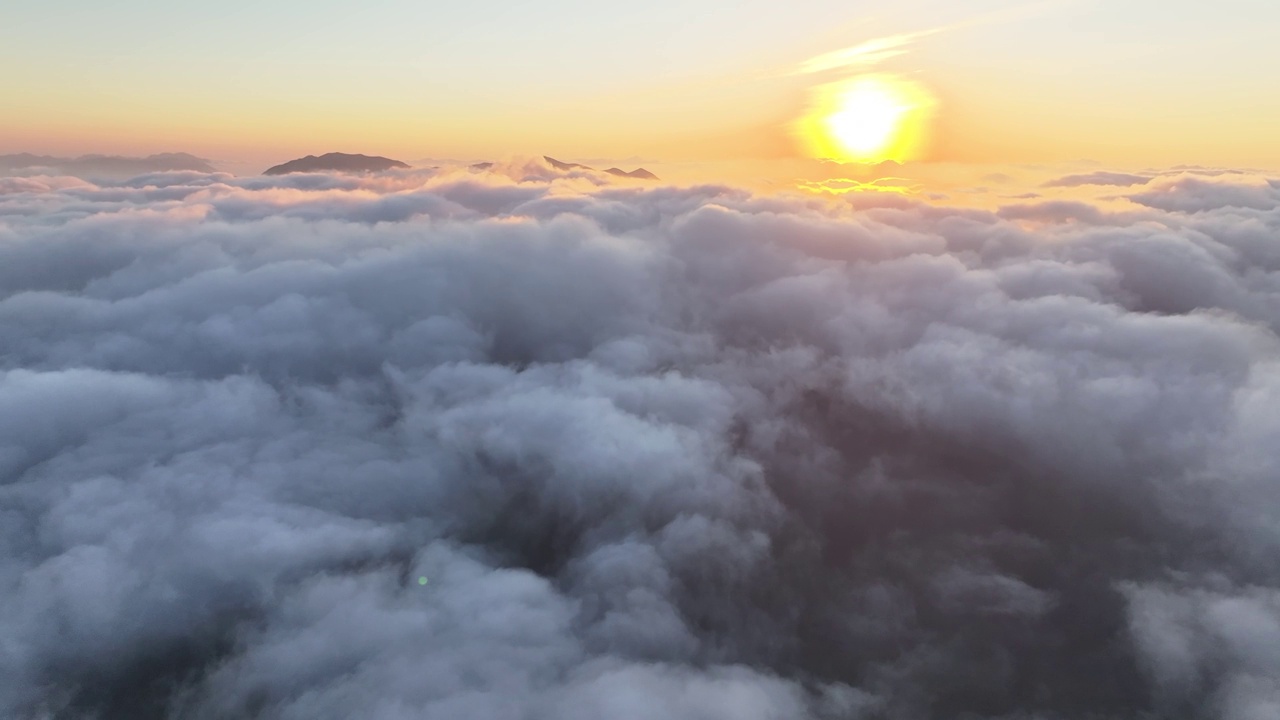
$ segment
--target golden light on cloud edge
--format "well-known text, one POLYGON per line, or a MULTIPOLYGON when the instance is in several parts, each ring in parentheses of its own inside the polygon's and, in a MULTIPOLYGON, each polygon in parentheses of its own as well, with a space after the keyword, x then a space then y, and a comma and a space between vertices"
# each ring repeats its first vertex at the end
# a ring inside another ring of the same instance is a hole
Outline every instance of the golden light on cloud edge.
POLYGON ((887 161, 904 162, 921 158, 927 149, 936 100, 926 87, 920 83, 891 74, 878 73, 861 75, 815 87, 806 114, 794 124, 793 131, 805 154, 811 157, 842 162, 875 163, 887 161))

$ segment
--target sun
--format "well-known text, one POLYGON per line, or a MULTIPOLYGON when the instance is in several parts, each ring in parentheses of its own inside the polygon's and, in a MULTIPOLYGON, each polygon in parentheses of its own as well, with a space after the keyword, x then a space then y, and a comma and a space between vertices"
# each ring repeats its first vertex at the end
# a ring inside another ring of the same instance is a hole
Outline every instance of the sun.
POLYGON ((853 84, 840 96, 838 109, 824 119, 827 131, 847 156, 859 158, 873 158, 885 153, 891 145, 904 113, 909 109, 885 84, 875 82, 853 84))
POLYGON ((811 156, 848 162, 874 163, 889 160, 901 162, 918 157, 927 141, 927 127, 934 104, 933 98, 922 85, 890 75, 874 74, 860 76, 816 88, 809 112, 797 124, 797 134, 811 156))

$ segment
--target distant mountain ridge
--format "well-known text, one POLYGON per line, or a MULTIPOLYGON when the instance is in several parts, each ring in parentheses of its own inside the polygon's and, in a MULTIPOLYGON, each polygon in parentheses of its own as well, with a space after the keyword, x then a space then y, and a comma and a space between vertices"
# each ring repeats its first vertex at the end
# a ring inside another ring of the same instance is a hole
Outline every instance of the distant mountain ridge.
POLYGON ((543 159, 554 168, 559 170, 566 171, 577 169, 594 170, 591 167, 576 163, 569 163, 560 161, 549 156, 543 156, 543 159))
POLYGON ((324 172, 328 171, 351 172, 377 172, 393 169, 409 169, 409 165, 403 162, 384 157, 333 152, 318 156, 310 155, 268 168, 263 175, 281 175, 300 172, 324 172))
POLYGON ((136 157, 90 154, 72 158, 64 158, 26 153, 7 155, 0 155, 0 171, 25 170, 36 168, 48 168, 52 171, 72 175, 130 177, 154 172, 177 171, 190 171, 211 173, 217 171, 208 160, 186 153, 163 153, 142 157, 136 157))
POLYGON ((605 170, 606 173, 617 176, 635 179, 650 180, 659 180, 657 176, 644 168, 639 168, 635 170, 628 172, 615 167, 612 167, 605 170))
MULTIPOLYGON (((659 180, 657 176, 644 168, 638 168, 630 172, 622 170, 616 167, 612 167, 602 171, 611 175, 633 179, 648 180, 659 180)), ((563 162, 549 156, 543 156, 543 159, 554 168, 559 170, 566 171, 577 169, 590 170, 595 170, 592 167, 577 163, 571 163, 563 162)))

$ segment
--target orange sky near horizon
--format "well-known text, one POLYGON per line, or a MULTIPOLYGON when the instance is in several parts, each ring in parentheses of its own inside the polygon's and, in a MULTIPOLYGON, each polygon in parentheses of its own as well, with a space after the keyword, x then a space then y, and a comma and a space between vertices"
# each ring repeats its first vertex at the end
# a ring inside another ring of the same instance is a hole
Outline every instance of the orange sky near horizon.
MULTIPOLYGON (((661 57, 605 52, 613 43, 591 34, 615 22, 617 10, 597 10, 556 47, 462 14, 436 20, 481 34, 512 33, 484 55, 435 53, 405 43, 380 49, 364 27, 323 51, 306 42, 281 48, 249 44, 246 28, 233 22, 178 34, 211 53, 176 54, 178 41, 150 36, 134 45, 83 41, 95 16, 60 21, 52 14, 83 3, 60 0, 22 10, 0 32, 0 63, 9 82, 0 97, 0 152, 145 154, 182 150, 224 163, 264 166, 301 155, 337 151, 386 155, 412 161, 427 158, 470 160, 545 154, 566 157, 640 157, 672 162, 788 160, 803 155, 805 145, 790 133, 818 85, 867 73, 894 75, 926 87, 938 102, 919 161, 997 164, 1094 160, 1120 169, 1188 164, 1280 169, 1280 97, 1270 76, 1280 52, 1264 40, 1266 22, 1228 13, 1227 4, 1280 20, 1280 9, 1254 0, 1229 0, 1217 11, 1188 3, 1136 1, 1122 9, 1087 0, 1026 3, 980 0, 964 11, 934 0, 911 0, 895 13, 846 10, 830 22, 786 20, 766 3, 746 2, 732 29, 712 12, 691 27, 725 32, 720 40, 655 24, 645 29, 651 42, 666 42, 661 57), (33 65, 29 60, 39 47, 56 59, 33 65), (922 26, 907 17, 938 17, 937 24, 922 26), (733 41, 775 42, 737 49, 733 41)), ((414 13, 405 3, 377 2, 370 13, 414 13)), ((119 21, 146 17, 143 5, 127 0, 119 21)), ((841 3, 806 0, 811 9, 834 13, 841 3)), ((261 12, 244 3, 239 20, 261 12)), ((336 12, 337 3, 325 3, 315 13, 336 12)), ((171 9, 161 21, 174 22, 183 14, 171 9)), ((678 12, 660 2, 653 13, 678 12)), ((516 16, 492 20, 518 25, 516 16)))

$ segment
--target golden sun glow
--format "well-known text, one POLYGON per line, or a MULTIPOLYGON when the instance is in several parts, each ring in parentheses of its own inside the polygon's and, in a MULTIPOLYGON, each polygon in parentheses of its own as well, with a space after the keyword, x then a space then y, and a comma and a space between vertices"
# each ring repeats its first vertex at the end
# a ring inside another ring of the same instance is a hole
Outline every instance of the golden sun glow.
POLYGON ((928 126, 934 104, 931 94, 920 84, 891 75, 871 73, 816 88, 809 112, 796 124, 796 133, 810 156, 847 162, 875 163, 890 160, 901 162, 918 158, 926 147, 928 126))

